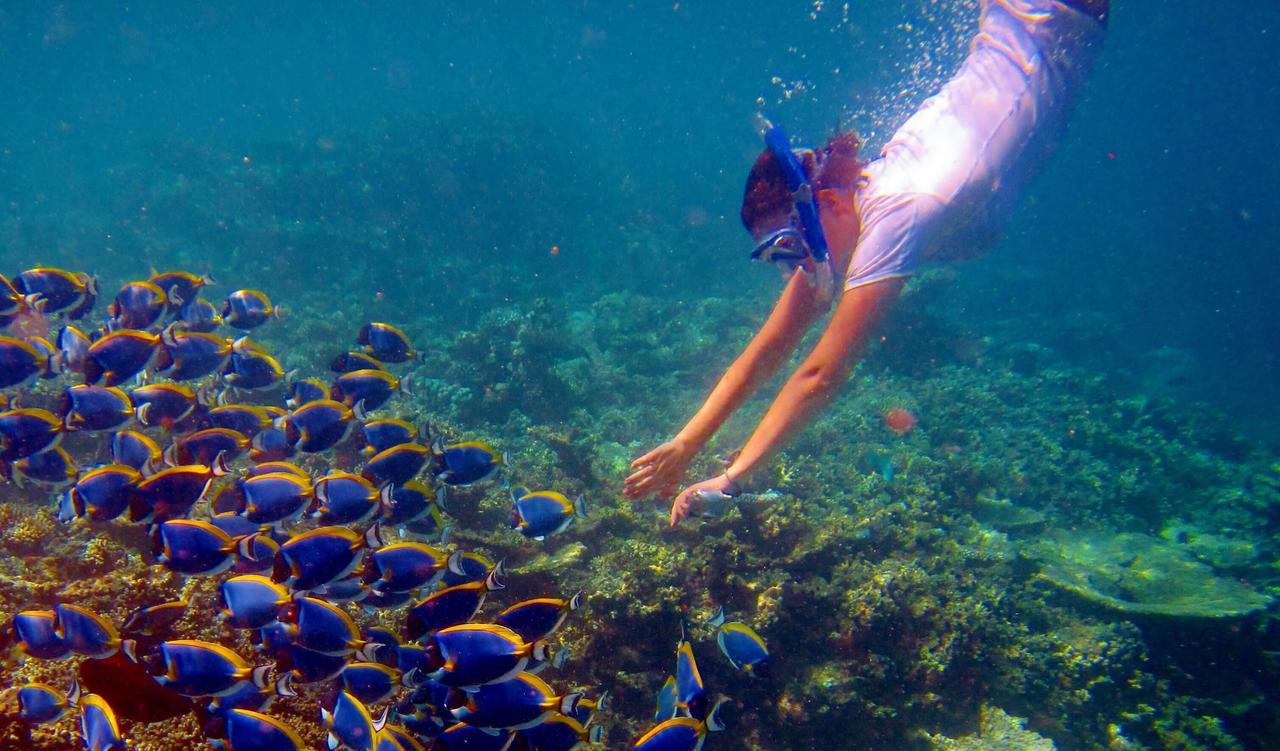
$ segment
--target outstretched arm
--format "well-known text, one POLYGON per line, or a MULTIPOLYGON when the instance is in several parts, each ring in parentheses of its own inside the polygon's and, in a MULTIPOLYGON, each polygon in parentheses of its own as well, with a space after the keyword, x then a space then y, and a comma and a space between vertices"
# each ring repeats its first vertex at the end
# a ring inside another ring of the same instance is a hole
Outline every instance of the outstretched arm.
POLYGON ((770 455, 783 446, 817 414, 838 392, 848 377, 863 347, 878 323, 896 299, 903 285, 903 278, 892 278, 846 291, 825 331, 813 350, 783 387, 736 459, 723 475, 690 487, 680 494, 673 505, 671 521, 675 525, 688 514, 693 493, 701 489, 731 492, 738 484, 746 481, 770 455))
POLYGON ((674 438, 635 460, 631 466, 636 471, 626 478, 623 491, 627 497, 636 498, 652 493, 669 496, 674 492, 688 465, 709 439, 758 386, 773 376, 794 350, 810 326, 828 308, 803 274, 794 273, 762 328, 724 374, 699 410, 674 438))

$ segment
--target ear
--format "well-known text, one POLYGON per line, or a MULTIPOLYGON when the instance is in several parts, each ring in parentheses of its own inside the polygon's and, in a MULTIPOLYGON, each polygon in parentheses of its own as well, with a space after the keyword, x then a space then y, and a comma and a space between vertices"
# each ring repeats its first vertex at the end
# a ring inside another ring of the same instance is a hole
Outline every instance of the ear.
POLYGON ((843 191, 833 188, 825 188, 817 191, 817 197, 821 211, 825 213, 832 213, 842 216, 853 210, 852 195, 851 191, 843 191))

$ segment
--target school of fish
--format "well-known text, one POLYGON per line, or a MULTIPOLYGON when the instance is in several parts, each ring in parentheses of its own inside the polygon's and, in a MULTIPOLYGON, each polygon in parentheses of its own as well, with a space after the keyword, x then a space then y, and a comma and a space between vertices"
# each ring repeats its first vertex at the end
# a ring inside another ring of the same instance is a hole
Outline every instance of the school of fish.
MULTIPOLYGON (((181 600, 145 606, 118 625, 72 602, 14 613, 4 627, 3 640, 34 660, 82 659, 82 678, 99 665, 124 686, 132 675, 179 711, 194 711, 212 747, 234 751, 295 750, 305 747, 297 731, 266 713, 275 697, 296 695, 299 684, 321 687, 320 713, 330 748, 356 751, 471 750, 567 751, 603 742, 607 693, 558 692, 540 676, 569 657, 549 642, 570 615, 583 606, 583 596, 531 598, 508 606, 487 622, 476 621, 488 596, 505 588, 505 564, 450 545, 445 513, 447 488, 487 481, 509 460, 482 441, 448 442, 405 420, 371 414, 412 393, 412 375, 396 376, 391 368, 418 358, 408 335, 391 324, 370 321, 356 332, 354 348, 333 357, 329 380, 290 373, 247 333, 285 315, 258 289, 233 290, 219 307, 202 297, 214 280, 185 272, 155 272, 118 290, 98 327, 85 326, 98 303, 98 281, 87 274, 40 267, 0 280, 0 475, 16 484, 52 488, 60 522, 145 525, 156 561, 184 577, 217 577, 222 619, 228 627, 248 632, 258 651, 246 657, 221 644, 182 638, 174 630, 189 605, 181 600), (358 626, 354 610, 402 612, 401 630, 358 626), (39 378, 62 388, 58 399, 30 407, 28 385, 39 378), (339 469, 334 448, 358 446, 359 465, 339 469), (83 434, 73 454, 62 442, 69 434, 83 434)), ((716 712, 725 699, 708 700, 689 642, 680 639, 674 674, 658 693, 657 725, 633 743, 641 751, 699 751, 708 732, 723 728, 716 712)), ((17 691, 22 718, 35 725, 78 716, 80 737, 87 751, 128 749, 116 711, 100 694, 30 682, 17 691)), ((584 498, 514 486, 510 525, 528 539, 543 540, 588 515, 584 498)), ((735 668, 754 675, 768 667, 765 643, 747 624, 726 621, 722 609, 709 621, 721 650, 735 668)), ((142 709, 120 714, 144 722, 142 709)))

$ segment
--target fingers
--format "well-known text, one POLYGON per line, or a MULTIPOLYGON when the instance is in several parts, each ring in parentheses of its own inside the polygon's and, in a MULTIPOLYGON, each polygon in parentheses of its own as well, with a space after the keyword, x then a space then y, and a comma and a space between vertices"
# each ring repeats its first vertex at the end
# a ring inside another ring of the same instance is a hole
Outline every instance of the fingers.
POLYGON ((659 446, 638 458, 633 461, 630 466, 633 469, 645 465, 653 463, 666 444, 663 446, 659 446))

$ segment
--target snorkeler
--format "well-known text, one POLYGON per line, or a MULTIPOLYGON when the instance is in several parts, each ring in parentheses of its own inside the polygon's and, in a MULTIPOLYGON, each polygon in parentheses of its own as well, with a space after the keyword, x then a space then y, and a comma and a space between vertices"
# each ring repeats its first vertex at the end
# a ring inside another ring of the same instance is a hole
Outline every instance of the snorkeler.
POLYGON ((751 256, 777 264, 790 278, 766 322, 722 377, 700 409, 674 438, 635 460, 623 494, 635 499, 653 492, 665 497, 674 493, 692 459, 732 413, 786 361, 810 326, 829 309, 837 284, 842 290, 836 309, 817 344, 785 384, 750 437, 723 474, 685 488, 673 501, 670 519, 674 526, 710 499, 737 496, 761 464, 807 424, 839 392, 873 330, 895 302, 907 278, 922 260, 946 260, 970 256, 991 236, 1013 207, 1020 188, 1038 171, 1059 138, 1099 48, 1109 15, 1109 0, 982 0, 979 30, 958 73, 901 126, 878 158, 862 165, 858 159, 859 139, 852 133, 837 134, 819 151, 792 151, 782 130, 761 118, 765 147, 748 175, 740 217, 757 244, 751 256))

